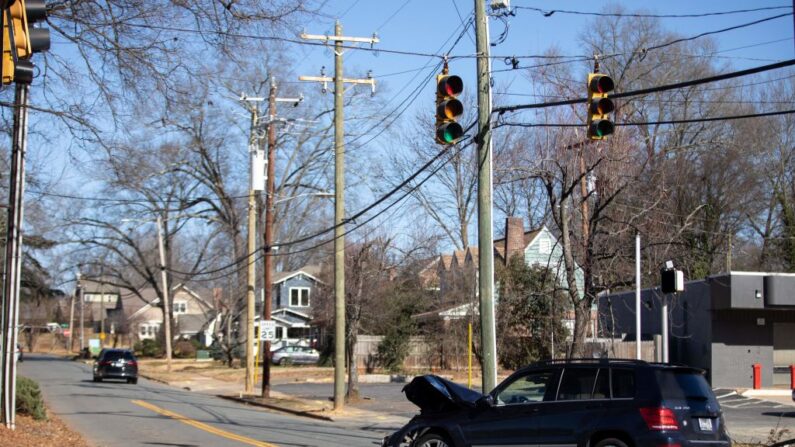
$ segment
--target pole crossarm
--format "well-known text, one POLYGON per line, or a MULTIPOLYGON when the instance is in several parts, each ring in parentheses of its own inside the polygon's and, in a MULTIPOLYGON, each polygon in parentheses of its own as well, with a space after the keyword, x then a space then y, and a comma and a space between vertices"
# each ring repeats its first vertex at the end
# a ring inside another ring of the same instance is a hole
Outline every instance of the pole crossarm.
MULTIPOLYGON (((304 81, 327 82, 334 82, 335 79, 333 77, 323 76, 299 76, 299 80, 304 81)), ((363 79, 359 79, 343 78, 343 83, 360 84, 366 84, 374 86, 375 84, 375 79, 371 78, 363 79)))
POLYGON ((316 35, 304 33, 300 33, 300 37, 305 40, 317 40, 327 42, 345 42, 362 43, 371 44, 380 43, 380 40, 375 34, 371 37, 353 37, 333 35, 316 35))

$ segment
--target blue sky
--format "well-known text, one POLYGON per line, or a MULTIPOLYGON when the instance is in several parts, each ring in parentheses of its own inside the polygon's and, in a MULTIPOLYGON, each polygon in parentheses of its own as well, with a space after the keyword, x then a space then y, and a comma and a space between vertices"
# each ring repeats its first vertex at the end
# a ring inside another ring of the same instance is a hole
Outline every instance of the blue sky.
MULTIPOLYGON (((323 10, 330 17, 307 25, 306 32, 313 34, 333 33, 334 18, 340 18, 344 35, 366 37, 377 31, 381 41, 376 48, 438 54, 442 43, 460 30, 462 16, 465 20, 473 12, 474 0, 412 0, 397 2, 387 2, 371 0, 333 0, 326 3, 323 10)), ((563 54, 580 55, 584 50, 578 43, 578 36, 593 17, 557 12, 548 18, 532 10, 517 10, 517 16, 509 18, 510 28, 504 43, 492 48, 492 55, 516 56, 542 53, 552 46, 557 46, 563 54)), ((795 54, 792 17, 784 17, 757 25, 712 36, 733 66, 739 69, 792 58, 795 54), (757 44, 764 44, 748 48, 732 49, 757 44)), ((635 1, 609 2, 512 0, 511 7, 528 6, 547 10, 556 9, 597 12, 607 5, 620 5, 627 10, 663 14, 689 14, 793 5, 785 1, 750 2, 746 1, 691 1, 639 2, 635 1)), ((371 69, 379 80, 389 82, 392 92, 411 81, 415 72, 399 75, 391 74, 424 67, 430 59, 423 57, 353 51, 346 54, 345 67, 363 73, 371 69)), ((770 10, 702 18, 677 18, 661 19, 664 27, 685 36, 691 36, 789 12, 785 10, 770 10)), ((324 64, 329 71, 334 63, 330 51, 322 49, 302 49, 306 57, 300 67, 309 74, 316 74, 324 64)), ((515 71, 495 75, 498 84, 512 83, 511 91, 518 93, 531 90, 527 82, 515 71)), ((452 55, 470 55, 475 52, 474 31, 470 31, 453 51, 452 55)), ((451 62, 451 71, 467 76, 475 71, 473 59, 451 62)), ((505 27, 493 18, 490 22, 492 41, 496 40, 505 27)), ((496 70, 509 67, 500 60, 495 60, 492 67, 496 70)), ((433 86, 429 84, 425 89, 432 95, 433 86)))

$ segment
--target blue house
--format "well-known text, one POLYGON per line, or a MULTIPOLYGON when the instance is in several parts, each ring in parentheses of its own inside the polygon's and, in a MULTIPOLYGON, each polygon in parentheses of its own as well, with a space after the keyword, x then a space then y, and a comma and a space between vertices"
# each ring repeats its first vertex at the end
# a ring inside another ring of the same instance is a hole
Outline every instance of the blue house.
POLYGON ((318 328, 312 326, 314 300, 316 296, 317 285, 321 282, 318 278, 320 271, 320 266, 306 266, 298 270, 285 272, 278 272, 274 273, 271 317, 276 323, 276 341, 272 343, 273 349, 289 344, 297 344, 314 345, 318 340, 319 335, 318 328))

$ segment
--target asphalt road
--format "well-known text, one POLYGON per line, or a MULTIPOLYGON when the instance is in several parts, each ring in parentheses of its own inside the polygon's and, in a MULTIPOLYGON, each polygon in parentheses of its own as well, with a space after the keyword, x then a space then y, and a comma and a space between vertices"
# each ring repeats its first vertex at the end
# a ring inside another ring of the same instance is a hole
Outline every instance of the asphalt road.
MULTIPOLYGON (((419 412, 419 408, 408 400, 402 392, 405 383, 362 383, 359 385, 361 401, 351 405, 360 409, 372 411, 387 415, 402 417, 407 420, 419 412)), ((296 382, 277 384, 273 385, 274 390, 305 399, 325 401, 333 396, 333 383, 308 383, 296 382)))
POLYGON ((84 435, 88 441, 98 447, 111 446, 168 446, 181 447, 254 445, 259 447, 282 446, 376 446, 386 432, 383 427, 371 430, 358 429, 296 416, 279 414, 241 405, 212 396, 180 390, 143 379, 136 386, 118 382, 92 383, 90 366, 54 357, 35 355, 26 355, 25 361, 20 364, 20 374, 35 380, 40 384, 49 408, 71 427, 84 435))
POLYGON ((715 393, 721 406, 728 431, 734 439, 745 442, 762 441, 767 442, 773 429, 774 440, 777 431, 782 432, 780 440, 795 438, 795 405, 791 402, 759 398, 750 398, 737 395, 733 390, 717 389, 715 393))

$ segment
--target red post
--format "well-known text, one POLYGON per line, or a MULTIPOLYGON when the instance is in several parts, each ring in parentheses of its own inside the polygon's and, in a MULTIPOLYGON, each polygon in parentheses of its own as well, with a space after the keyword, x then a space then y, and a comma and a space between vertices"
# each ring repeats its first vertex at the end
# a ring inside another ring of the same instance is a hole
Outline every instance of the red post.
POLYGON ((762 365, 757 363, 758 364, 753 364, 753 388, 756 389, 761 389, 761 381, 762 365))
POLYGON ((790 367, 791 385, 791 389, 795 390, 795 365, 791 365, 790 367))

